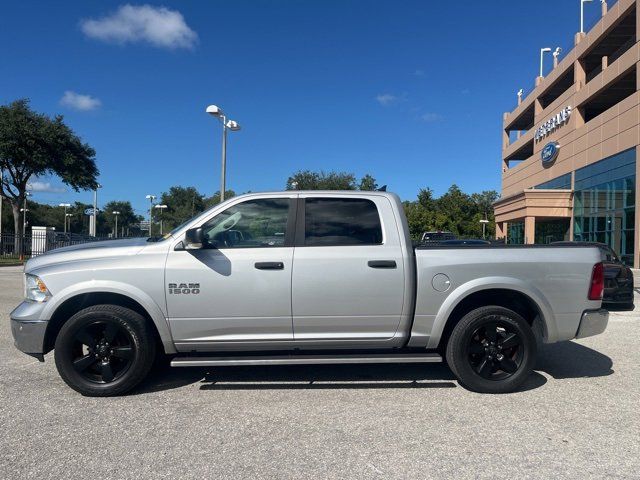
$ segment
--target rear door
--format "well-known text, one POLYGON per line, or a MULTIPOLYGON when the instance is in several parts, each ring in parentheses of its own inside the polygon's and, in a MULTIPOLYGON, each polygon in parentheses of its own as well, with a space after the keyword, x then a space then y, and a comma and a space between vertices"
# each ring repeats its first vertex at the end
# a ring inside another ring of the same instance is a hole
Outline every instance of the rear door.
POLYGON ((362 340, 368 343, 385 342, 394 336, 402 315, 405 276, 403 258, 398 230, 389 199, 383 196, 373 196, 369 199, 352 196, 301 194, 298 211, 292 282, 292 306, 294 337, 296 341, 315 341, 323 343, 340 342, 347 340, 362 340))

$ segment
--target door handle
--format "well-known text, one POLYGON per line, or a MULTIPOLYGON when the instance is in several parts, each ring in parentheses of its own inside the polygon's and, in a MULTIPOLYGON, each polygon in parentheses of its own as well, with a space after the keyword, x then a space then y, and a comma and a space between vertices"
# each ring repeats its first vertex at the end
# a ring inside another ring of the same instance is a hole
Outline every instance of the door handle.
POLYGON ((396 261, 392 260, 372 260, 368 261, 368 263, 369 268, 386 269, 395 269, 397 266, 396 261))
POLYGON ((263 270, 283 270, 284 268, 284 263, 282 262, 256 262, 254 265, 256 269, 263 270))

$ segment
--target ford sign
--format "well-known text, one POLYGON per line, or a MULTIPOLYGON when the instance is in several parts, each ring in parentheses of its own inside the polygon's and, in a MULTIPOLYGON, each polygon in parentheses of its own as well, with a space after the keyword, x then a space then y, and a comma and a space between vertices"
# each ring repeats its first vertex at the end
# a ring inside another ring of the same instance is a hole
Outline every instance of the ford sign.
POLYGON ((549 165, 554 162, 558 155, 560 146, 558 142, 550 142, 544 146, 541 152, 541 157, 543 165, 549 165))

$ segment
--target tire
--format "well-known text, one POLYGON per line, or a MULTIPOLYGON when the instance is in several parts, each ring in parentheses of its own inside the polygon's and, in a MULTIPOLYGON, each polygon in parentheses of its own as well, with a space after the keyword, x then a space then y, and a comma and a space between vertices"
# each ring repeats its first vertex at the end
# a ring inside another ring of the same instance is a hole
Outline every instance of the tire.
POLYGON ((531 373, 536 362, 537 344, 536 339, 531 327, 520 315, 509 309, 498 306, 486 306, 474 310, 465 315, 454 328, 447 344, 446 359, 449 366, 461 385, 470 390, 481 393, 507 393, 515 391, 524 383, 531 373))
POLYGON ((107 304, 88 307, 76 313, 62 327, 56 339, 54 349, 56 367, 63 380, 73 389, 85 396, 101 397, 122 395, 136 386, 144 379, 154 362, 156 355, 156 341, 153 333, 145 318, 137 312, 120 306, 107 304))

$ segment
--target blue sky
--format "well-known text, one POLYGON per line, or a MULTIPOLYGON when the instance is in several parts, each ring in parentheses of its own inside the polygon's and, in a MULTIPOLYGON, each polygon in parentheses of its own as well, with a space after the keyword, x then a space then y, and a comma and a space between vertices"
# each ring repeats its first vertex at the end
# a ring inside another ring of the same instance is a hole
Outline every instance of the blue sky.
MULTIPOLYGON (((34 109, 50 114, 62 113, 70 126, 96 150, 102 188, 99 202, 129 199, 139 213, 144 213, 147 193, 159 194, 173 185, 194 186, 209 196, 220 187, 220 127, 203 112, 207 104, 216 103, 244 128, 229 137, 227 186, 237 192, 283 189, 288 175, 299 169, 349 170, 360 176, 369 172, 404 199, 414 199, 419 188, 430 187, 439 195, 455 182, 468 192, 500 188, 501 113, 514 107, 518 88, 531 89, 538 69, 539 48, 561 46, 567 52, 579 27, 579 0, 462 1, 458 2, 337 0, 309 1, 166 1, 146 4, 99 1, 31 2, 5 2, 0 19, 0 104, 28 96, 34 109)), ((34 198, 47 204, 79 200, 91 203, 91 192, 74 193, 54 178, 45 178, 34 198)), ((586 5, 586 25, 592 25, 600 14, 599 1, 586 5)))

